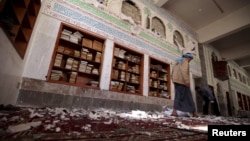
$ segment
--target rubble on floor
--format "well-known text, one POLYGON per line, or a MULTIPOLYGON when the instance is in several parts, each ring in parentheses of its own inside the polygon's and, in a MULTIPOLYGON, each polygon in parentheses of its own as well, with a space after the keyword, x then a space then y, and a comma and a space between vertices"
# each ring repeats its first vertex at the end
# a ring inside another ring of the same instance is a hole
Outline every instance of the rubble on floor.
POLYGON ((35 141, 39 140, 48 141, 56 140, 93 141, 115 141, 119 140, 130 141, 152 141, 183 140, 198 141, 207 140, 207 126, 210 124, 226 124, 235 125, 250 124, 249 118, 243 118, 210 116, 206 116, 197 118, 191 117, 175 117, 169 116, 172 109, 167 109, 162 112, 148 112, 137 110, 127 112, 115 111, 104 109, 89 110, 76 108, 69 109, 65 108, 51 108, 47 107, 43 108, 19 107, 8 105, 6 106, 0 106, 0 140, 7 141, 17 140, 20 141, 35 141))

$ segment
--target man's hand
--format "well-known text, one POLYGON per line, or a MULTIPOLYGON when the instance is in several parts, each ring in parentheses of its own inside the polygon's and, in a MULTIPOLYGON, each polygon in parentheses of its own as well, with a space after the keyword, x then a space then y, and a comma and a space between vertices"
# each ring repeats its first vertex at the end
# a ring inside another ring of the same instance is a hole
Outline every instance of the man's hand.
POLYGON ((185 83, 186 88, 187 87, 190 87, 190 83, 185 83))

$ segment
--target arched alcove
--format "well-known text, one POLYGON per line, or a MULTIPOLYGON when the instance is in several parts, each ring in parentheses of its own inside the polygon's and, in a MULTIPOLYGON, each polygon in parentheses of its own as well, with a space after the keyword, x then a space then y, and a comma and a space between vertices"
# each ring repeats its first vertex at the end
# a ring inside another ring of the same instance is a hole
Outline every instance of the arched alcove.
POLYGON ((140 10, 136 5, 135 3, 129 0, 126 0, 122 2, 122 7, 121 12, 125 15, 132 18, 136 24, 142 25, 141 24, 141 14, 140 10))
POLYGON ((165 39, 166 35, 165 30, 165 26, 163 22, 157 17, 153 17, 152 20, 152 25, 151 30, 159 36, 164 37, 165 39))
POLYGON ((181 49, 185 47, 184 44, 184 42, 183 37, 179 31, 175 30, 173 36, 173 43, 178 47, 179 51, 183 50, 181 49))

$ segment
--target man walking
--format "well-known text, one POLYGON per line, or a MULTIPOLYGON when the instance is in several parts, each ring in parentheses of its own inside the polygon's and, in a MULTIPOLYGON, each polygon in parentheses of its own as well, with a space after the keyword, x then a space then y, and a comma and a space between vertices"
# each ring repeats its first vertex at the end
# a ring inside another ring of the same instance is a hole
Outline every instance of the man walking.
POLYGON ((209 104, 214 102, 215 97, 214 97, 211 89, 207 86, 199 87, 201 86, 196 86, 195 89, 199 94, 202 98, 204 102, 203 107, 203 113, 204 115, 208 115, 209 104))

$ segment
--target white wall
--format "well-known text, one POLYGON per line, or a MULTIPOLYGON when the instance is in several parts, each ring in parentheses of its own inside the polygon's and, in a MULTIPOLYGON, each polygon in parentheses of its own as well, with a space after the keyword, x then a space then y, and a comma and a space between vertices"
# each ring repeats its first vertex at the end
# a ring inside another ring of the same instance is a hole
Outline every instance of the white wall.
POLYGON ((45 80, 48 72, 50 63, 54 49, 58 32, 60 24, 60 21, 45 15, 41 14, 39 19, 37 22, 36 29, 33 29, 37 32, 34 32, 33 37, 30 41, 30 43, 32 47, 29 52, 26 65, 24 70, 23 77, 34 78, 34 79, 45 80))
POLYGON ((0 30, 0 91, 0 104, 15 104, 15 103, 17 96, 17 89, 20 83, 24 65, 23 61, 19 55, 17 53, 15 49, 8 38, 7 37, 1 27, 0 30))

